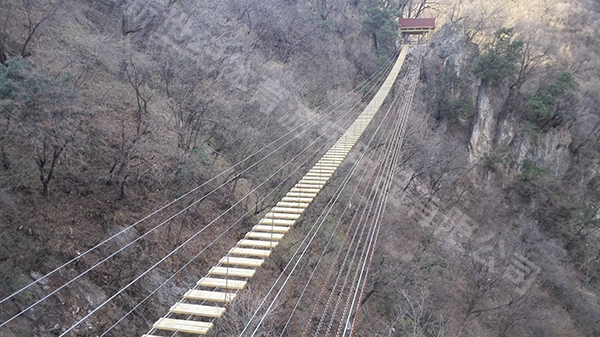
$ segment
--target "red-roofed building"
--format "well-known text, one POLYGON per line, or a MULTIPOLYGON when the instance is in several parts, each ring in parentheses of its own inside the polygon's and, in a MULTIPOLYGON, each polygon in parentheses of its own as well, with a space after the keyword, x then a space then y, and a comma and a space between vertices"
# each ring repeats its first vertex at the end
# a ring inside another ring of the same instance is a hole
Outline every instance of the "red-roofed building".
POLYGON ((435 18, 417 18, 413 19, 403 18, 398 18, 398 27, 402 37, 402 39, 406 44, 410 40, 415 40, 411 38, 416 35, 417 41, 420 42, 423 40, 428 41, 431 34, 435 28, 435 18))

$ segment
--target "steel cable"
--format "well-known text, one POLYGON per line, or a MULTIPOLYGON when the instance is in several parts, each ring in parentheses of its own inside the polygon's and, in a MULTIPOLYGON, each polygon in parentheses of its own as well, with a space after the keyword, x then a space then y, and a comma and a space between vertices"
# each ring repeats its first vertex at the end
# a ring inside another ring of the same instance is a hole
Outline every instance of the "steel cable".
MULTIPOLYGON (((200 231, 191 237, 170 253, 168 254, 143 273, 137 277, 126 286, 122 289, 109 298, 106 302, 102 304, 87 315, 69 329, 63 333, 63 334, 69 331, 76 326, 88 318, 94 313, 111 300, 121 293, 127 288, 136 282, 142 277, 146 275, 149 271, 153 269, 167 258, 171 256, 175 252, 188 243, 194 238, 198 235, 205 230, 217 220, 221 218, 223 215, 231 210, 253 192, 289 164, 293 160, 295 159, 309 147, 308 147, 289 161, 283 166, 269 177, 269 178, 259 185, 253 190, 216 218, 204 228, 200 231)), ((315 140, 311 145, 315 143, 319 139, 323 137, 327 133, 325 132, 315 140)), ((284 145, 288 144, 291 140, 281 146, 277 149, 270 153, 271 154, 282 148, 284 145)), ((336 124, 332 124, 326 131, 332 128, 336 124)), ((250 166, 252 167, 259 163, 258 162, 250 166)), ((293 171, 296 172, 300 167, 300 166, 293 171)), ((350 109, 344 116, 351 112, 350 109)), ((241 174, 250 168, 250 167, 240 173, 241 174)), ((304 163, 300 164, 304 166, 304 163)), ((221 236, 225 233, 223 233, 219 236, 221 236)), ((205 251, 207 247, 202 251, 205 251)), ((192 206, 191 204, 188 208, 192 206)), ((180 214, 181 212, 177 213, 180 214)))
MULTIPOLYGON (((275 302, 276 299, 282 291, 283 287, 287 282, 297 266, 301 260, 308 247, 308 244, 302 253, 300 258, 299 258, 286 279, 275 297, 275 300, 271 302, 271 304, 261 319, 258 325, 254 330, 253 335, 255 334, 258 328, 266 316, 266 315, 275 302)), ((275 286, 280 280, 283 273, 282 272, 271 288, 268 293, 263 299, 263 300, 248 323, 246 325, 244 329, 241 334, 242 335, 246 331, 256 315, 258 311, 262 306, 271 292, 273 291, 275 286)), ((285 272, 293 260, 294 259, 290 259, 290 260, 284 269, 284 273, 285 272)), ((295 257, 302 246, 302 244, 298 248, 294 254, 295 257)), ((315 232, 309 243, 313 240, 317 232, 315 232)))

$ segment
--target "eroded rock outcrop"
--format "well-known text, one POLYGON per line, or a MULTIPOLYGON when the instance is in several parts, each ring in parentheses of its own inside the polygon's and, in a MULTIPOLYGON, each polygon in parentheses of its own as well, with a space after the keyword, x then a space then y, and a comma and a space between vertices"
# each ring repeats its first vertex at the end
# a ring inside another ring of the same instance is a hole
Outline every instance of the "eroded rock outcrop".
MULTIPOLYGON (((529 132, 526 127, 526 120, 522 114, 524 102, 514 101, 510 104, 511 91, 507 80, 497 84, 479 80, 471 71, 473 63, 479 54, 479 47, 468 39, 460 25, 447 24, 434 35, 427 53, 423 60, 422 79, 427 85, 450 85, 437 80, 450 70, 462 83, 462 94, 449 89, 450 94, 461 98, 472 102, 472 113, 467 120, 458 120, 459 123, 467 124, 469 132, 467 136, 470 162, 475 164, 492 157, 502 159, 506 174, 513 176, 519 172, 524 160, 528 159, 540 166, 548 168, 557 176, 563 175, 569 168, 571 157, 569 146, 572 141, 570 133, 564 125, 541 131, 529 132)), ((437 97, 425 97, 426 100, 433 100, 437 97)))

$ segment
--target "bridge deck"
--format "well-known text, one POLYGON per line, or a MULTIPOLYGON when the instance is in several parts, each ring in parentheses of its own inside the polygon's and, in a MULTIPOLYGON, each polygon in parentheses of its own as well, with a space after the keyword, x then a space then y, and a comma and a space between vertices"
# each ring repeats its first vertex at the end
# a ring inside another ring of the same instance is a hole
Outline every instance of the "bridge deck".
MULTIPOLYGON (((220 259, 219 264, 211 268, 207 276, 200 279, 197 283, 198 287, 209 288, 204 290, 192 289, 183 296, 185 301, 201 301, 201 303, 178 303, 171 308, 170 314, 185 314, 196 317, 207 317, 215 319, 224 314, 225 308, 214 306, 206 306, 204 302, 221 303, 228 303, 234 300, 236 296, 234 292, 243 289, 249 279, 255 275, 256 268, 260 267, 286 233, 300 220, 302 214, 336 170, 357 141, 387 96, 400 70, 408 52, 409 47, 405 45, 390 73, 377 93, 361 114, 342 136, 293 188, 253 228, 227 255, 220 259), (226 292, 213 291, 220 288, 226 292), (216 278, 210 276, 218 276, 226 278, 216 278)), ((214 323, 168 318, 158 319, 150 333, 160 330, 177 331, 195 334, 206 334, 212 327, 214 323)))

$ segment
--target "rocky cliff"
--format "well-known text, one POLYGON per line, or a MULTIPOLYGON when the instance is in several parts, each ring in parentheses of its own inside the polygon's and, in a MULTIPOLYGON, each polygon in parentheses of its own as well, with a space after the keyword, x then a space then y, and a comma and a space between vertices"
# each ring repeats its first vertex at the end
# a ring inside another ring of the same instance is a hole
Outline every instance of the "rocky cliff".
MULTIPOLYGON (((523 102, 518 93, 512 91, 507 80, 497 83, 479 80, 471 71, 474 61, 479 54, 479 47, 470 41, 459 25, 450 24, 443 27, 432 39, 429 50, 423 61, 423 80, 425 84, 446 87, 453 84, 436 81, 445 72, 451 72, 464 83, 462 93, 453 91, 451 99, 464 99, 472 103, 471 109, 472 113, 457 122, 468 128, 468 143, 470 164, 499 161, 506 174, 513 176, 519 172, 524 160, 530 160, 536 164, 550 169, 558 176, 563 176, 569 168, 571 159, 569 148, 572 138, 566 124, 540 132, 529 130, 521 114, 523 102)), ((445 91, 445 88, 438 88, 437 92, 445 91)))

